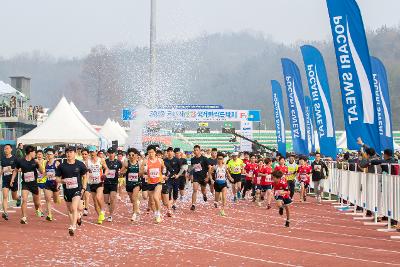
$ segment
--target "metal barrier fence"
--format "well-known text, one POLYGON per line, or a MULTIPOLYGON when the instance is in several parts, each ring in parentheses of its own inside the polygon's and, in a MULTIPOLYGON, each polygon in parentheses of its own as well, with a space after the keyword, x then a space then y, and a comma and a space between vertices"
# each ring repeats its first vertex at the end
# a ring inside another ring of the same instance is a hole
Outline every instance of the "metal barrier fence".
MULTIPOLYGON (((337 169, 337 162, 328 162, 329 176, 323 183, 324 188, 323 191, 329 194, 328 200, 333 196, 338 196, 340 203, 340 207, 352 208, 356 211, 357 207, 361 207, 364 211, 371 211, 374 215, 376 223, 378 217, 388 217, 389 225, 391 220, 400 221, 400 176, 387 173, 378 173, 375 167, 375 173, 370 173, 351 171, 346 168, 337 169)), ((393 166, 399 164, 388 164, 389 173, 393 166)))

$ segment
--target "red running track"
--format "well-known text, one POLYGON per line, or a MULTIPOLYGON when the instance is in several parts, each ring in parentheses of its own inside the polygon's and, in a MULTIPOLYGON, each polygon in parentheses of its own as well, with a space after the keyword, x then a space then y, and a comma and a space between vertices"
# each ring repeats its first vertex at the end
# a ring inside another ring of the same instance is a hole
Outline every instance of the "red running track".
POLYGON ((92 266, 142 266, 146 264, 162 266, 263 266, 272 265, 295 266, 400 266, 400 241, 392 240, 389 233, 379 232, 373 227, 367 227, 336 210, 329 203, 317 204, 312 197, 309 203, 296 203, 291 206, 292 217, 290 229, 283 227, 285 219, 279 215, 276 208, 268 210, 264 207, 257 207, 249 200, 229 204, 226 210, 228 217, 220 217, 210 201, 205 203, 200 199, 195 212, 189 210, 190 204, 186 201, 178 203, 178 209, 173 218, 164 217, 164 221, 158 225, 154 224, 151 215, 145 212, 145 205, 142 205, 142 214, 138 223, 130 223, 131 205, 127 203, 125 199, 119 202, 113 223, 105 222, 101 225, 97 225, 93 210, 73 237, 69 236, 67 230, 68 225, 64 203, 56 206, 55 221, 49 223, 42 218, 34 218, 34 210, 30 207, 27 225, 19 225, 20 212, 17 208, 10 214, 10 221, 0 221, 1 248, 0 249, 1 265, 14 266, 75 266, 79 265, 92 266))

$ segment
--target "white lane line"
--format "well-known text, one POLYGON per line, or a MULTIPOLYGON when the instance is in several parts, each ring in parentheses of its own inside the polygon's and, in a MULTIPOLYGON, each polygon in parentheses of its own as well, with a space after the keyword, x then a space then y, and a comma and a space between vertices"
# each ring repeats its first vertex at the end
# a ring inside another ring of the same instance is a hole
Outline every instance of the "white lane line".
MULTIPOLYGON (((385 252, 392 253, 396 253, 400 254, 400 251, 395 251, 376 248, 366 247, 362 246, 345 244, 341 243, 332 242, 319 240, 304 238, 297 237, 279 234, 273 233, 269 233, 256 230, 252 230, 244 228, 228 226, 229 225, 224 224, 224 228, 228 228, 237 230, 244 231, 251 233, 255 233, 267 235, 271 235, 275 236, 280 237, 295 239, 305 241, 321 243, 325 244, 342 246, 354 248, 365 249, 369 250, 385 252)), ((178 218, 181 220, 190 221, 192 222, 204 224, 216 226, 220 226, 220 224, 210 223, 203 221, 198 221, 190 219, 182 218, 178 218)))
MULTIPOLYGON (((312 215, 313 218, 318 218, 325 219, 328 221, 334 220, 338 221, 351 222, 353 221, 348 219, 343 218, 339 218, 341 217, 341 213, 337 213, 336 216, 329 217, 327 216, 316 215, 312 215)), ((295 216, 299 218, 298 220, 300 220, 305 217, 308 218, 310 217, 302 214, 299 214, 297 211, 298 206, 293 206, 295 211, 296 211, 295 216)), ((255 207, 257 206, 253 206, 249 203, 242 203, 245 205, 249 207, 255 207)), ((324 212, 323 210, 314 209, 315 211, 324 212)), ((240 209, 235 209, 238 211, 245 212, 240 209)), ((364 228, 358 228, 356 229, 360 229, 364 230, 364 228)), ((298 219, 294 219, 295 222, 298 219)), ((243 205, 240 206, 243 207, 243 205)))
MULTIPOLYGON (((213 250, 205 248, 189 245, 174 241, 166 240, 164 239, 145 236, 138 234, 109 227, 103 225, 99 225, 88 221, 83 222, 85 223, 92 224, 92 225, 103 228, 111 230, 125 234, 132 235, 142 238, 165 242, 167 243, 171 243, 175 245, 179 245, 185 247, 193 249, 196 249, 223 255, 237 257, 245 259, 272 264, 276 264, 286 266, 299 266, 301 265, 296 265, 285 263, 276 262, 268 260, 240 255, 226 252, 213 250)), ((64 216, 68 217, 69 216, 61 212, 56 209, 52 209, 56 212, 64 216)))
MULTIPOLYGON (((348 237, 361 238, 367 239, 384 241, 389 242, 400 242, 394 240, 379 238, 371 237, 356 235, 342 233, 326 231, 324 230, 319 230, 306 228, 298 227, 293 227, 291 226, 290 228, 304 231, 308 231, 318 233, 326 234, 339 235, 348 237)), ((250 223, 259 224, 268 226, 272 226, 282 228, 282 224, 280 225, 270 223, 266 223, 257 221, 250 220, 238 218, 237 217, 233 218, 228 216, 227 219, 236 220, 242 221, 250 223)), ((206 216, 209 214, 201 213, 206 216)), ((324 223, 324 225, 328 225, 326 224, 324 223)))
MULTIPOLYGON (((371 229, 367 228, 364 228, 349 226, 338 225, 326 223, 325 222, 324 220, 323 224, 328 226, 345 228, 348 229, 352 229, 366 231, 371 231, 375 232, 376 230, 371 229)), ((243 213, 265 217, 273 218, 277 218, 274 216, 273 216, 265 214, 261 214, 252 212, 248 212, 237 209, 233 209, 236 211, 243 213)), ((290 221, 300 222, 304 222, 304 220, 308 220, 316 218, 319 218, 312 216, 311 218, 306 216, 304 216, 302 220, 300 219, 294 219, 290 221)), ((318 220, 318 222, 307 221, 308 224, 321 224, 321 221, 323 220, 318 220)), ((337 220, 334 218, 330 218, 329 222, 330 221, 333 220, 337 220)), ((352 221, 346 220, 346 222, 355 222, 353 221, 352 221)), ((298 217, 298 215, 295 215, 295 217, 298 217)))
MULTIPOLYGON (((308 254, 322 256, 331 257, 349 260, 354 261, 358 261, 370 263, 384 264, 387 265, 400 266, 400 264, 376 261, 372 260, 368 260, 337 255, 338 254, 331 254, 321 253, 310 251, 296 249, 266 244, 236 239, 219 236, 218 235, 218 239, 221 239, 226 240, 231 242, 242 243, 258 246, 273 248, 280 250, 285 250, 295 252, 308 254)), ((171 230, 176 230, 181 232, 185 232, 191 234, 195 234, 204 236, 210 238, 216 238, 214 237, 216 236, 203 233, 199 233, 198 231, 183 230, 182 228, 176 228, 169 225, 167 226, 161 225, 157 225, 157 227, 164 228, 171 230)), ((147 222, 143 222, 144 224, 153 225, 155 225, 154 224, 147 222)))

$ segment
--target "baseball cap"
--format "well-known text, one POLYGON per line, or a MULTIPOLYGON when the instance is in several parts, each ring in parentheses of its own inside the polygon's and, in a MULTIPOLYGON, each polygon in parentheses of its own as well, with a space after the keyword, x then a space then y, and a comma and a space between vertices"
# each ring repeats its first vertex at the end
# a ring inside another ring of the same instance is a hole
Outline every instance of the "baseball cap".
POLYGON ((239 153, 238 152, 234 152, 233 151, 232 156, 239 156, 239 153))
POLYGON ((114 148, 113 147, 109 147, 111 148, 108 148, 107 153, 111 154, 116 152, 114 148))
POLYGON ((97 150, 96 146, 88 146, 88 148, 89 152, 93 152, 97 151, 97 150))
POLYGON ((75 153, 76 149, 74 146, 68 146, 70 147, 66 147, 65 152, 67 152, 74 151, 75 153))

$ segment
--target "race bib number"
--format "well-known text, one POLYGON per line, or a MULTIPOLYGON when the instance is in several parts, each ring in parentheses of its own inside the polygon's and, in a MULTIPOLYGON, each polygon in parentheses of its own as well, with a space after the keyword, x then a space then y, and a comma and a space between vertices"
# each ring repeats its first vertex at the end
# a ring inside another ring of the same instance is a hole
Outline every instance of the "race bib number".
POLYGON ((194 166, 194 170, 195 172, 199 172, 202 171, 202 167, 201 164, 194 164, 196 165, 192 165, 194 166))
POLYGON ((128 181, 131 182, 138 182, 138 173, 128 173, 128 181))
POLYGON ((261 176, 257 176, 257 184, 260 184, 261 182, 262 177, 261 176))
POLYGON ((55 170, 50 170, 46 172, 46 173, 47 180, 54 181, 52 180, 56 180, 55 174, 55 170))
POLYGON ((100 173, 96 173, 98 172, 94 173, 91 173, 89 181, 92 184, 96 184, 100 183, 100 173))
POLYGON ((267 174, 266 179, 267 182, 272 182, 272 178, 271 174, 267 174))
POLYGON ((307 175, 305 174, 300 174, 300 177, 301 181, 307 181, 308 179, 307 175))
POLYGON ((221 181, 226 180, 226 173, 223 171, 218 171, 216 176, 216 180, 217 180, 221 181))
POLYGON ((7 167, 3 167, 3 175, 6 176, 12 175, 12 171, 13 171, 11 167, 12 166, 5 166, 7 167))
POLYGON ((241 167, 240 166, 236 166, 233 168, 233 172, 236 173, 240 173, 241 171, 241 167))
POLYGON ((35 179, 34 172, 26 172, 28 173, 24 173, 24 181, 27 182, 33 182, 35 179))
POLYGON ((116 170, 113 170, 109 169, 107 176, 108 179, 112 179, 116 178, 116 170))
POLYGON ((160 175, 160 169, 158 168, 151 168, 149 171, 149 177, 153 179, 156 178, 158 178, 160 175))
POLYGON ((321 170, 321 165, 314 165, 314 170, 318 172, 322 171, 321 170))
POLYGON ((66 189, 73 189, 78 188, 78 182, 77 177, 73 177, 71 178, 65 178, 64 180, 66 187, 66 189))

